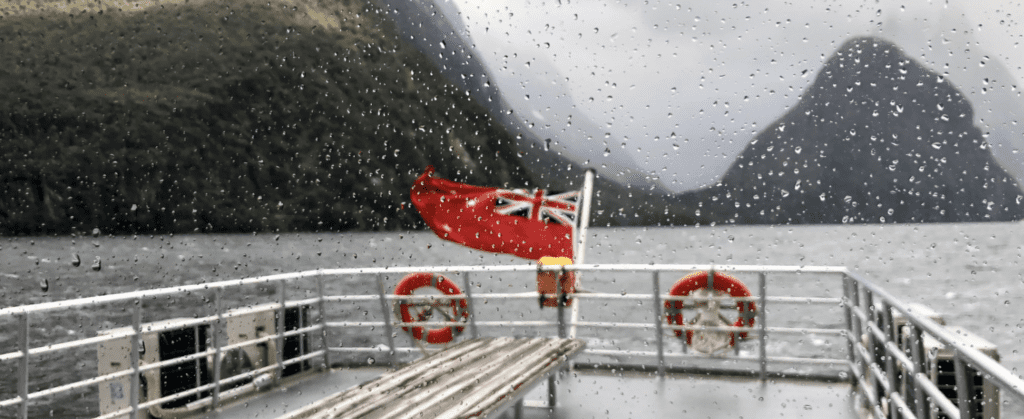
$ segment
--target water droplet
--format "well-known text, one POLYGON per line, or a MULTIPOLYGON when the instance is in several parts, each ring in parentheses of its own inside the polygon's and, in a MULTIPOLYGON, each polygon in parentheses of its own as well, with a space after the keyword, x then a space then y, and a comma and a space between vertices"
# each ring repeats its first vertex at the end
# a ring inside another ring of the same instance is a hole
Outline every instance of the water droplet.
POLYGON ((39 284, 42 292, 47 292, 49 288, 49 284, 48 279, 45 278, 41 280, 39 284))
POLYGON ((81 260, 78 254, 77 253, 72 255, 72 259, 71 262, 72 266, 77 267, 81 265, 81 260))
POLYGON ((102 267, 101 257, 97 256, 96 256, 90 268, 94 271, 100 271, 102 267))

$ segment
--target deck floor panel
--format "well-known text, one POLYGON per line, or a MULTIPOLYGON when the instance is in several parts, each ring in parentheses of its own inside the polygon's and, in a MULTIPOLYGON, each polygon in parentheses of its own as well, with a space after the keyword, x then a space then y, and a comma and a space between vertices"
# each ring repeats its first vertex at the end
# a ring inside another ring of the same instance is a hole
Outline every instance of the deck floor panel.
MULTIPOLYGON (((778 418, 817 418, 860 419, 853 407, 851 387, 848 383, 825 383, 801 380, 770 380, 766 385, 755 379, 670 374, 663 380, 647 374, 629 372, 621 374, 590 370, 572 372, 559 377, 557 398, 559 405, 553 412, 545 408, 531 407, 524 408, 524 419, 642 418, 675 418, 679 417, 745 419, 778 418)), ((273 418, 289 413, 343 390, 373 380, 387 372, 385 367, 337 369, 282 388, 265 392, 243 404, 238 404, 204 415, 203 419, 228 419, 273 418)), ((536 403, 547 400, 547 386, 543 383, 528 394, 525 400, 536 403)))
POLYGON ((339 391, 372 381, 390 370, 385 367, 363 367, 359 368, 338 368, 322 374, 316 374, 306 379, 270 389, 240 402, 228 403, 217 411, 209 412, 198 417, 202 419, 233 419, 274 418, 291 413, 334 394, 339 391))
MULTIPOLYGON (((558 407, 553 412, 540 408, 526 408, 524 418, 533 419, 636 418, 725 418, 732 419, 805 418, 860 419, 854 407, 852 389, 848 383, 828 383, 798 380, 771 380, 763 384, 758 379, 668 374, 664 380, 653 375, 638 373, 615 374, 596 371, 576 371, 560 377, 558 392, 558 407)), ((546 400, 546 385, 527 395, 527 400, 546 400)))

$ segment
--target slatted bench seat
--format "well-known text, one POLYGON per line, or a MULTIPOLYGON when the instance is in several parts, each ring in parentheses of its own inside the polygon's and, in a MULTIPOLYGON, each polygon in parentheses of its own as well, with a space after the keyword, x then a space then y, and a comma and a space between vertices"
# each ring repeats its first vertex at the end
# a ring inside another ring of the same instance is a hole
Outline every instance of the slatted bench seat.
POLYGON ((514 338, 500 337, 467 340, 447 349, 416 361, 398 370, 387 373, 377 379, 330 396, 283 417, 290 419, 406 418, 444 418, 495 417, 516 403, 518 414, 522 399, 529 390, 557 371, 584 348, 583 341, 576 339, 542 338, 514 338))

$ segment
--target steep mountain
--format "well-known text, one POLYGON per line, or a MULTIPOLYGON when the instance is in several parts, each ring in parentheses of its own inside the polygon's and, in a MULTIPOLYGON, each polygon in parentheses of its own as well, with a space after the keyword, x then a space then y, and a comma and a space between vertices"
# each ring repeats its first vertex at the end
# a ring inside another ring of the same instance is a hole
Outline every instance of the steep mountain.
POLYGON ((533 184, 517 154, 515 139, 461 88, 443 79, 438 68, 419 51, 405 42, 380 10, 361 1, 168 1, 131 6, 115 2, 37 3, 38 9, 7 10, 0 22, 0 94, 0 234, 44 234, 99 229, 106 233, 222 231, 359 230, 415 228, 422 223, 407 201, 411 182, 431 163, 447 178, 483 185, 516 186, 533 184))
POLYGON ((1012 177, 995 160, 982 133, 973 123, 973 108, 961 92, 944 77, 924 68, 894 45, 880 38, 862 37, 849 40, 832 55, 796 107, 756 135, 716 186, 676 197, 673 202, 699 207, 693 214, 708 221, 743 223, 858 223, 994 221, 1018 220, 1024 217, 1024 194, 1012 177))
POLYGON ((584 166, 592 168, 614 188, 648 190, 653 186, 661 196, 669 193, 666 187, 643 172, 637 161, 621 148, 609 144, 610 139, 601 137, 608 131, 576 108, 578 101, 563 82, 566 78, 551 61, 541 56, 533 56, 532 45, 524 44, 516 48, 488 51, 479 51, 466 28, 462 13, 455 2, 424 0, 373 0, 396 25, 402 36, 429 58, 451 82, 468 92, 514 135, 524 164, 540 187, 556 189, 573 188, 572 179, 578 178, 584 166), (519 73, 546 80, 542 90, 533 90, 527 96, 514 89, 503 90, 499 87, 516 78, 519 73), (522 69, 490 68, 484 55, 533 57, 528 67, 522 69))

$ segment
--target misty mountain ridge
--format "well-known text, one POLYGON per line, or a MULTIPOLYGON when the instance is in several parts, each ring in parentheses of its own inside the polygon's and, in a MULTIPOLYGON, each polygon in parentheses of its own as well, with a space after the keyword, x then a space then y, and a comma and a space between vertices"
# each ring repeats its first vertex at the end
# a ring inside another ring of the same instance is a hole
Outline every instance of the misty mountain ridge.
MULTIPOLYGON (((99 229, 111 233, 220 231, 325 231, 423 228, 422 221, 408 203, 408 189, 427 164, 434 164, 442 177, 483 186, 578 189, 585 164, 525 132, 524 120, 491 101, 502 101, 501 92, 488 89, 486 67, 473 65, 469 50, 450 55, 463 63, 436 63, 406 42, 384 11, 355 0, 326 5, 312 2, 256 4, 209 1, 162 5, 129 12, 85 10, 76 14, 12 15, 0 20, 0 55, 18 64, 0 71, 6 99, 0 100, 0 234, 40 234, 99 229), (443 70, 462 66, 481 73, 462 84, 441 78, 443 70)), ((756 136, 715 187, 671 196, 655 181, 627 172, 597 175, 593 225, 691 225, 695 223, 832 223, 1018 220, 1022 215, 1020 188, 994 160, 980 131, 972 125, 972 106, 950 82, 915 63, 892 44, 871 37, 850 40, 831 57, 799 104, 756 136)), ((580 141, 565 129, 561 142, 580 141)))
MULTIPOLYGON (((582 167, 593 167, 600 177, 606 179, 609 187, 652 190, 659 195, 670 194, 669 189, 657 179, 640 169, 640 164, 627 152, 594 138, 589 137, 587 133, 604 133, 604 129, 582 112, 574 111, 576 100, 569 89, 560 83, 550 83, 544 92, 536 92, 529 100, 500 90, 495 76, 510 77, 516 70, 496 71, 479 57, 484 54, 529 56, 529 47, 504 51, 477 51, 457 6, 449 1, 415 0, 407 1, 373 0, 387 18, 395 21, 397 29, 405 39, 425 54, 452 83, 467 91, 516 137, 520 156, 538 185, 557 190, 578 188, 582 179, 582 167)), ((535 56, 527 72, 557 80, 563 80, 554 64, 535 56)))
MULTIPOLYGON (((990 145, 972 121, 975 115, 967 97, 946 79, 905 55, 895 44, 879 38, 862 37, 849 40, 829 58, 811 87, 804 91, 800 103, 757 135, 714 187, 672 195, 659 183, 638 175, 643 172, 598 173, 600 202, 593 210, 601 215, 616 214, 609 222, 616 224, 769 223, 834 223, 1020 220, 1019 187, 993 157, 990 145), (892 109, 892 114, 881 108, 884 104, 892 109)), ((448 75, 502 114, 501 120, 515 133, 523 160, 540 186, 562 189, 578 187, 583 167, 599 162, 562 148, 546 147, 521 118, 515 117, 484 62, 474 56, 461 22, 452 23, 436 16, 458 17, 450 3, 439 4, 412 1, 397 13, 409 20, 431 13, 430 24, 444 28, 429 33, 427 24, 412 26, 417 41, 448 75), (437 50, 440 37, 448 47, 437 50)), ((573 138, 574 133, 562 127, 556 142, 597 143, 594 139, 573 138)), ((548 74, 558 70, 535 58, 531 70, 548 74)), ((555 97, 567 96, 554 85, 555 97)), ((551 112, 561 108, 549 106, 551 112)))
POLYGON ((1024 217, 1023 194, 1015 180, 996 162, 981 131, 972 124, 974 109, 955 85, 906 56, 896 45, 875 37, 858 37, 845 42, 828 60, 814 82, 796 106, 756 136, 715 186, 675 197, 674 201, 699 206, 694 215, 709 222, 769 224, 1001 221, 1018 220, 1024 217))

